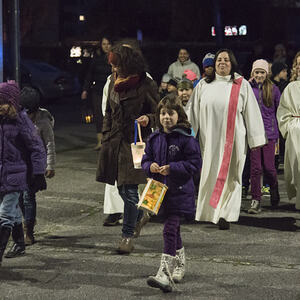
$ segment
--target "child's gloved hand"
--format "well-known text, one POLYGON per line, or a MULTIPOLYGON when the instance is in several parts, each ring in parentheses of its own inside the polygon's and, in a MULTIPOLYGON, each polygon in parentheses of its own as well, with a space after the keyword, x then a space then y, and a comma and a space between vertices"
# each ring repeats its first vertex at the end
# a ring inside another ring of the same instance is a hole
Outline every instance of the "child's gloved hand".
POLYGON ((33 178, 31 186, 31 190, 35 193, 39 191, 44 190, 48 187, 47 186, 46 180, 44 174, 36 174, 38 175, 34 175, 33 178))
POLYGON ((51 178, 55 176, 55 170, 47 170, 45 174, 46 179, 47 178, 51 178))

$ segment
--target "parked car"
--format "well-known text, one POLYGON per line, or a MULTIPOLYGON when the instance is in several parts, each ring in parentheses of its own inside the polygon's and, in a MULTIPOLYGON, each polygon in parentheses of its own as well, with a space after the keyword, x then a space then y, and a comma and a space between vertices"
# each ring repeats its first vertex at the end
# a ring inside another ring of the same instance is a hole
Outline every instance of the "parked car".
POLYGON ((67 72, 63 71, 56 67, 45 62, 34 60, 21 60, 21 87, 30 86, 38 90, 43 100, 47 100, 67 96, 75 95, 80 93, 81 89, 78 78, 67 72))

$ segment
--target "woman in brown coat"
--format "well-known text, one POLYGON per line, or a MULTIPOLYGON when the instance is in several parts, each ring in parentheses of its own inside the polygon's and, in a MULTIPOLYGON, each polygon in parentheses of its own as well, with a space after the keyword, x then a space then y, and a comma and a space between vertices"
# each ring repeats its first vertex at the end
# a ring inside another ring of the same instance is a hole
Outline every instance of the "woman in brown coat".
MULTIPOLYGON (((141 53, 124 44, 119 44, 114 47, 109 54, 108 58, 113 70, 113 79, 109 88, 107 103, 102 132, 103 133, 102 146, 99 155, 97 174, 97 181, 113 185, 117 181, 119 193, 124 202, 124 215, 122 233, 122 239, 117 251, 120 253, 130 253, 133 249, 133 242, 132 240, 136 224, 142 216, 142 212, 137 210, 136 204, 138 203, 138 184, 142 184, 146 183, 146 178, 142 169, 134 169, 133 161, 131 151, 130 144, 134 142, 134 121, 141 116, 146 115, 151 119, 153 113, 155 113, 157 104, 159 100, 158 88, 155 82, 146 76, 146 65, 141 53)), ((141 128, 144 141, 151 132, 150 121, 147 126, 141 128)))

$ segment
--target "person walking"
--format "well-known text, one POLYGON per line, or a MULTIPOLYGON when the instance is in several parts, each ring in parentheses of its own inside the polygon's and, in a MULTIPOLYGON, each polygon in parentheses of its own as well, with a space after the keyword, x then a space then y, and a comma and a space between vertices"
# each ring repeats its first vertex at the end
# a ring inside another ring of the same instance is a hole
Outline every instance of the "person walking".
POLYGON ((91 61, 84 83, 81 98, 84 101, 90 100, 92 104, 94 120, 96 126, 97 138, 97 144, 94 148, 95 150, 99 150, 101 146, 101 141, 102 135, 101 133, 102 129, 103 117, 101 107, 102 95, 102 91, 106 81, 108 75, 111 74, 111 68, 107 60, 107 54, 111 48, 111 42, 109 38, 103 37, 100 42, 101 44, 99 48, 97 48, 91 61))
POLYGON ((159 212, 165 217, 163 234, 164 244, 164 248, 159 269, 156 275, 148 278, 147 282, 151 287, 160 288, 163 292, 171 292, 173 287, 173 282, 180 282, 185 274, 185 249, 182 242, 180 231, 180 216, 193 215, 195 211, 194 186, 193 175, 200 171, 201 166, 200 149, 198 141, 191 134, 191 126, 181 105, 180 100, 175 98, 175 95, 166 95, 160 102, 157 108, 156 119, 158 123, 158 130, 151 135, 148 140, 142 162, 142 166, 148 176, 167 185, 168 189, 159 212))
POLYGON ((290 84, 286 87, 281 97, 277 112, 277 118, 280 131, 285 141, 284 175, 287 193, 289 199, 296 197, 296 209, 300 210, 300 151, 299 153, 300 145, 300 99, 299 95, 300 87, 300 52, 298 52, 294 59, 290 84))
POLYGON ((250 150, 250 176, 252 201, 248 213, 253 214, 258 214, 261 210, 261 176, 264 174, 266 181, 270 186, 270 200, 272 206, 277 206, 280 200, 278 189, 277 173, 275 166, 275 145, 279 137, 278 127, 276 118, 276 114, 280 99, 280 92, 278 88, 268 77, 268 71, 269 67, 267 61, 262 59, 258 59, 253 64, 251 75, 251 86, 256 97, 264 124, 265 131, 268 143, 260 148, 250 150))
MULTIPOLYGON (((122 238, 117 250, 120 254, 133 252, 133 237, 136 224, 142 217, 142 212, 138 211, 136 205, 138 202, 138 184, 145 184, 146 180, 144 172, 140 169, 134 169, 133 161, 131 151, 131 144, 134 140, 134 123, 137 118, 148 115, 152 119, 159 99, 158 88, 155 82, 146 76, 146 65, 143 57, 141 53, 135 50, 128 45, 119 43, 111 49, 108 57, 114 74, 109 88, 106 108, 102 132, 103 133, 102 144, 99 154, 98 164, 96 178, 97 181, 114 185, 116 180, 119 193, 124 202, 124 213, 122 231, 122 238)), ((151 126, 153 122, 147 122, 146 127, 142 127, 142 134, 144 141, 151 132, 151 126)))
POLYGON ((212 222, 219 225, 219 229, 229 229, 230 223, 238 220, 240 212, 242 187, 242 175, 247 149, 247 139, 250 149, 264 145, 266 141, 263 122, 255 96, 249 83, 237 73, 238 67, 234 54, 228 49, 221 49, 216 54, 214 61, 214 72, 200 81, 194 90, 190 100, 191 106, 188 112, 188 117, 196 134, 199 133, 200 148, 203 160, 196 213, 196 220, 212 222))
POLYGON ((1 147, 0 156, 1 177, 0 178, 0 265, 12 230, 14 227, 14 238, 23 248, 23 254, 25 251, 25 247, 21 213, 18 205, 21 192, 27 190, 29 181, 32 190, 36 192, 45 188, 46 184, 44 176, 46 165, 46 154, 41 140, 33 124, 27 115, 25 111, 20 109, 19 103, 20 91, 17 84, 13 81, 5 83, 0 83, 0 143, 1 147))
MULTIPOLYGON (((30 87, 25 87, 21 90, 20 103, 21 108, 26 110, 27 114, 35 126, 43 142, 43 144, 46 150, 47 158, 47 163, 45 177, 50 178, 54 177, 55 173, 55 167, 56 157, 54 135, 53 129, 54 123, 54 119, 48 110, 40 107, 40 95, 36 90, 30 87)), ((24 219, 25 246, 35 244, 34 229, 36 222, 36 192, 29 186, 27 190, 23 191, 20 195, 19 203, 24 219)), ((19 243, 18 239, 14 239, 17 235, 17 227, 14 227, 12 231, 13 244, 10 250, 5 255, 6 258, 13 258, 23 254, 23 245, 19 243)))

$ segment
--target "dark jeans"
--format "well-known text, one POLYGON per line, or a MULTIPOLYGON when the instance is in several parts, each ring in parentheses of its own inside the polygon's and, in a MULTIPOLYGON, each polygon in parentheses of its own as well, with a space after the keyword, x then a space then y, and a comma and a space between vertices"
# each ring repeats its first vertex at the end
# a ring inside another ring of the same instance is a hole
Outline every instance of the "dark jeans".
POLYGON ((124 185, 118 186, 119 193, 124 202, 124 212, 123 219, 122 236, 125 237, 132 237, 134 234, 134 230, 137 222, 141 219, 143 215, 143 211, 137 209, 137 205, 139 200, 138 191, 138 185, 136 184, 127 184, 129 185, 124 185))
POLYGON ((177 255, 176 254, 176 250, 181 249, 182 247, 182 241, 180 233, 180 216, 178 215, 168 215, 165 220, 164 225, 163 235, 164 239, 164 253, 173 256, 177 255))
POLYGON ((27 224, 31 222, 35 222, 36 216, 36 194, 34 193, 30 190, 29 190, 21 193, 19 203, 20 207, 22 211, 25 222, 27 224))
POLYGON ((277 180, 277 176, 274 159, 275 153, 275 146, 276 140, 269 140, 267 144, 261 148, 256 149, 251 151, 250 155, 251 163, 251 189, 252 199, 260 201, 261 199, 261 179, 262 171, 264 170, 265 179, 269 184, 271 189, 278 184, 277 180))

